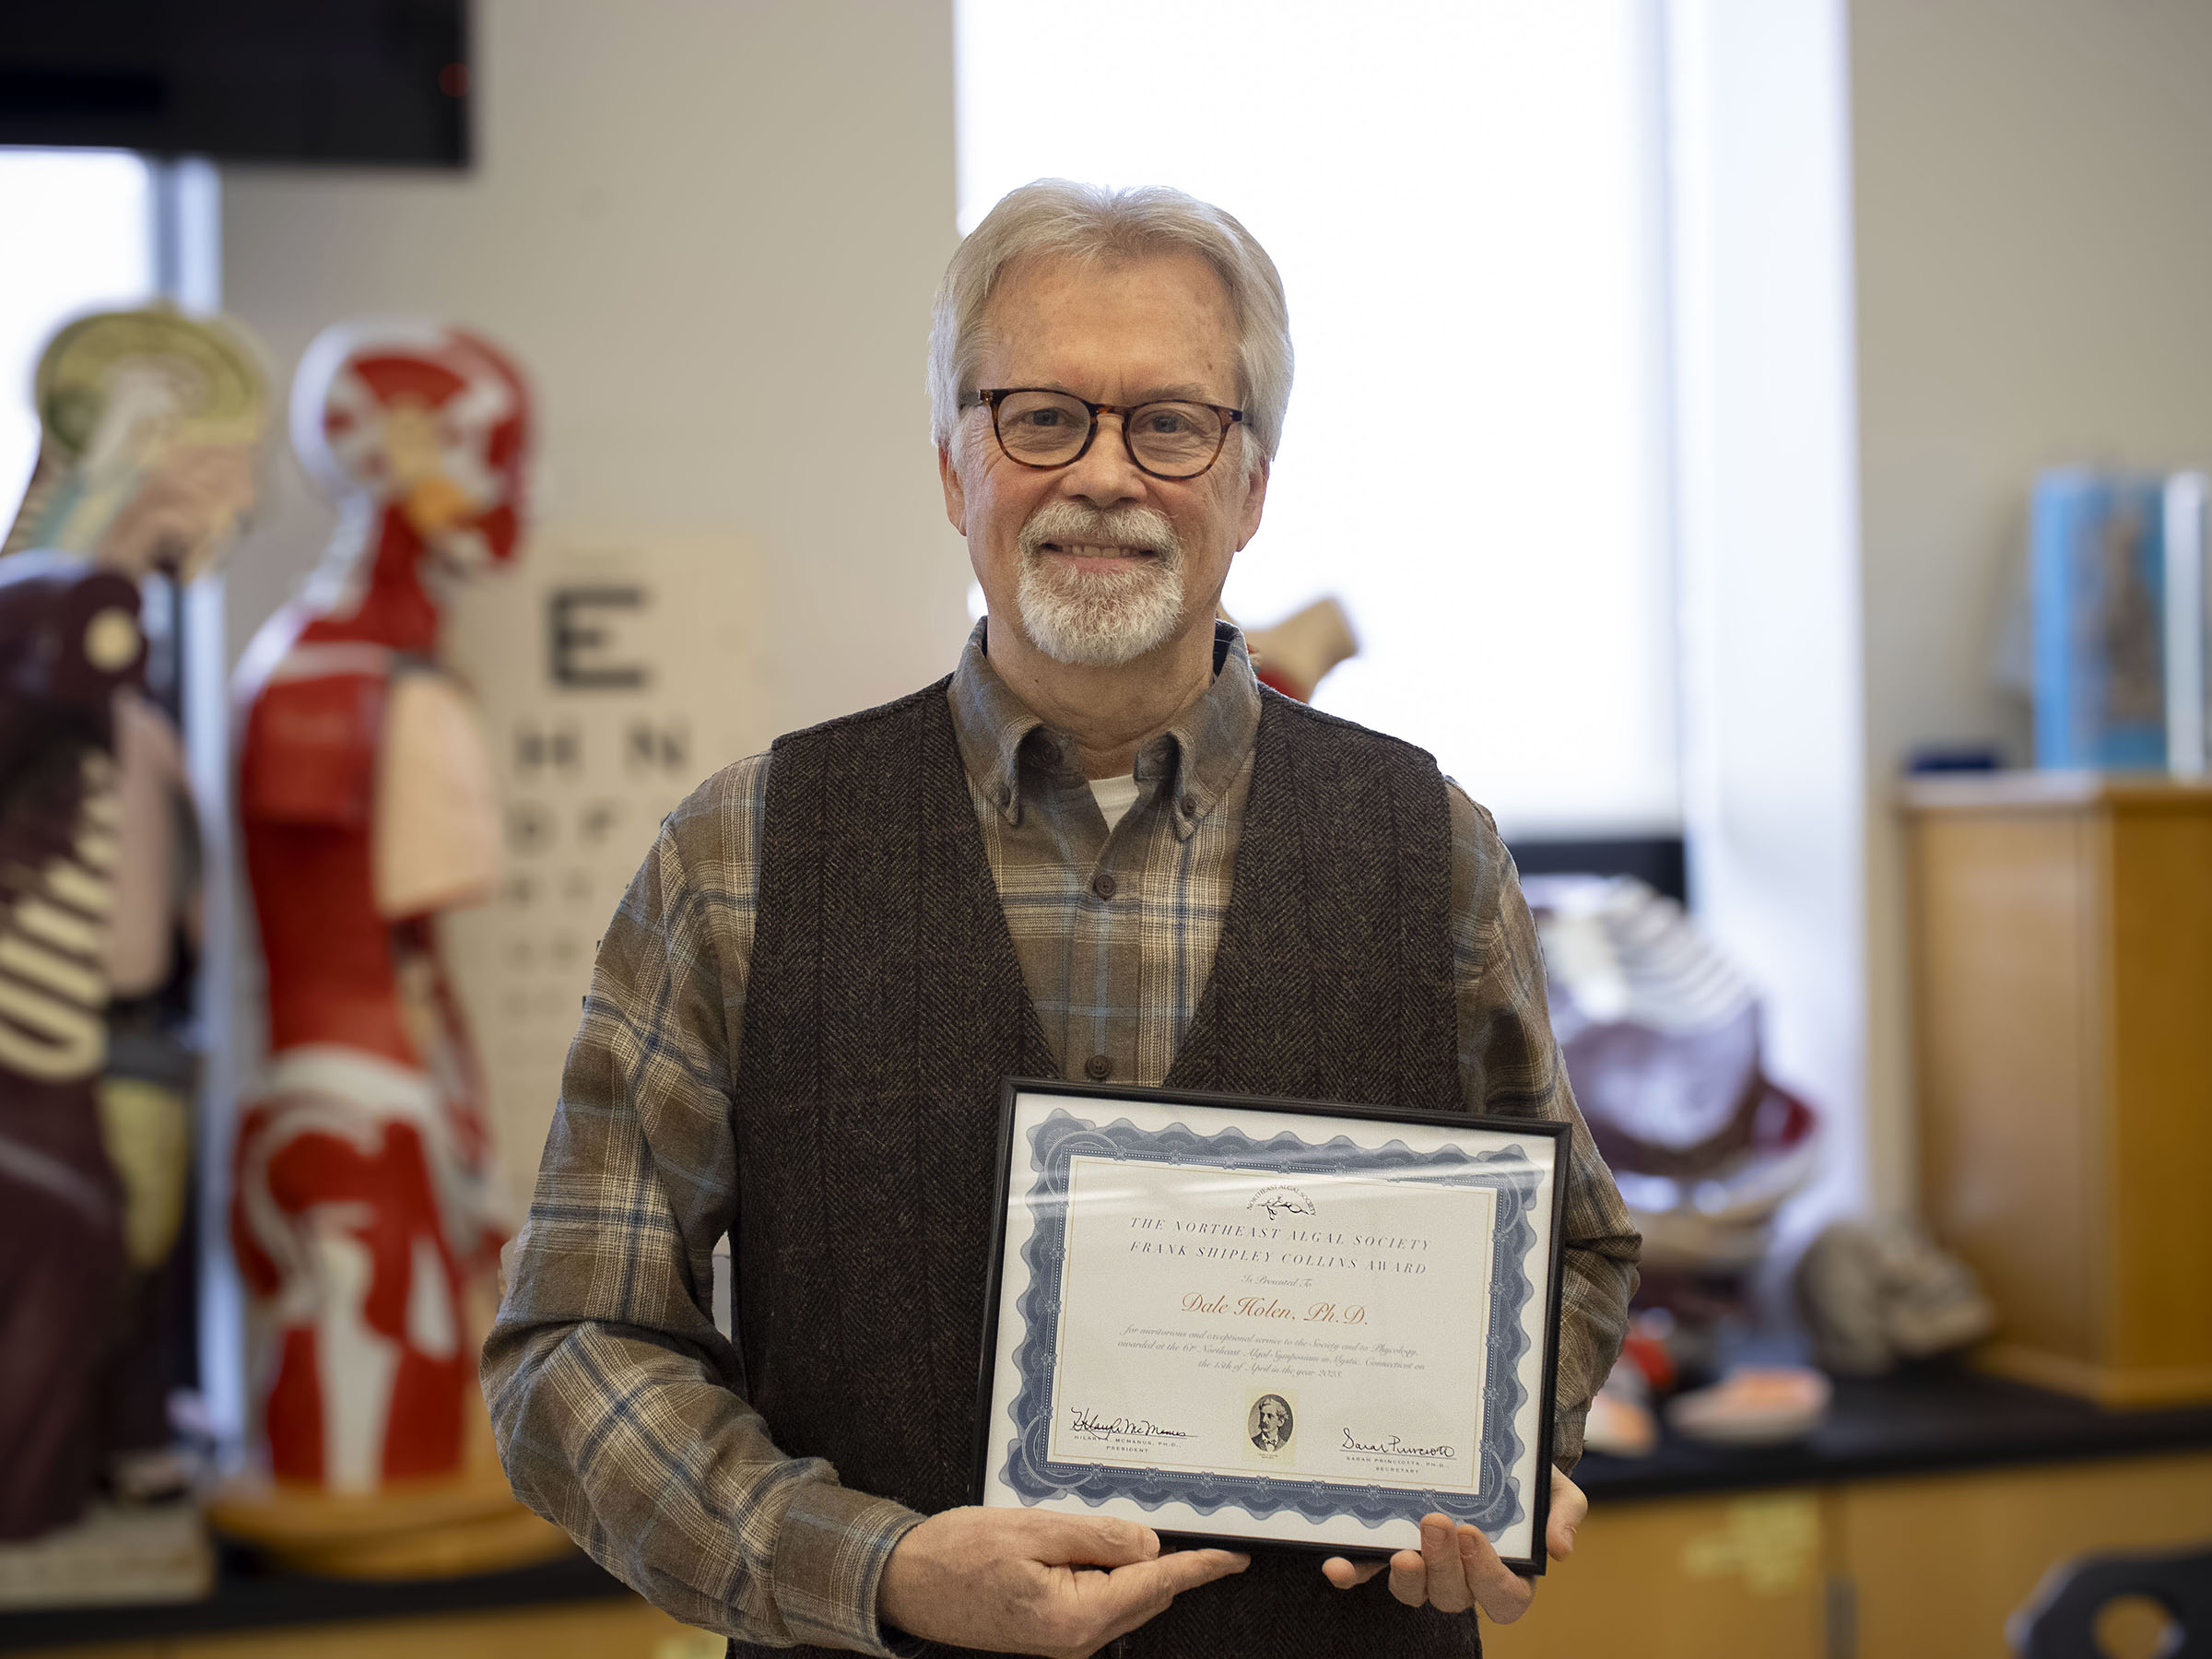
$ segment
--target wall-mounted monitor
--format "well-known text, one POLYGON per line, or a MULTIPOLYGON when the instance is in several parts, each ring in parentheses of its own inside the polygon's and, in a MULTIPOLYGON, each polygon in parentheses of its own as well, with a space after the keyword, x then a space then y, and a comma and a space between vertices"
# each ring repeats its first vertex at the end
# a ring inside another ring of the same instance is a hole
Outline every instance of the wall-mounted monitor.
POLYGON ((0 144, 126 148, 154 154, 194 154, 236 160, 465 167, 469 161, 468 0, 6 0, 0 33, 0 144))

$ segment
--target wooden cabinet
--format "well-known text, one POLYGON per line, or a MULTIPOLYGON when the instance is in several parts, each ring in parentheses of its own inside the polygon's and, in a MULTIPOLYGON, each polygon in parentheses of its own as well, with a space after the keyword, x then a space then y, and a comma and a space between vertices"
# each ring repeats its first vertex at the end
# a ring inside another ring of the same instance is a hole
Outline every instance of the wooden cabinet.
POLYGON ((2083 774, 2018 773, 1915 781, 1908 793, 1923 1209, 1939 1239, 1972 1264, 1999 1309, 2003 1328, 1980 1357, 1992 1371, 2118 1406, 2212 1399, 2212 787, 2083 774))
MULTIPOLYGON (((1513 1625, 1483 1630, 1489 1659, 1593 1659, 1613 1654, 1669 1659, 2011 1659, 2005 1625, 2053 1568, 2092 1551, 2174 1549, 2212 1543, 2212 1453, 2197 1453, 1845 1482, 1769 1492, 1595 1503, 1571 1559, 1548 1573, 1527 1617, 1513 1625)), ((2148 1659, 2157 1645, 2148 1641, 2125 1654, 2148 1659)))
POLYGON ((2170 1550, 2212 1544, 2212 1456, 2199 1453, 1858 1483, 1841 1488, 1833 1511, 1833 1556, 1848 1573, 1858 1655, 1941 1654, 1947 1659, 2011 1659, 2004 1633, 2006 1619, 2028 1601, 2050 1568, 2091 1552, 2170 1550))
POLYGON ((1771 1492, 1598 1504, 1579 1535, 1574 1557, 1551 1566, 1526 1617, 1511 1626, 1483 1626, 1487 1659, 1588 1659, 1615 1654, 1650 1659, 1826 1659, 1824 1536, 1820 1496, 1810 1488, 1771 1492))
POLYGON ((161 1639, 46 1650, 18 1655, 18 1659, 721 1659, 726 1648, 722 1639, 683 1625, 637 1598, 626 1595, 580 1603, 431 1617, 194 1634, 161 1639))

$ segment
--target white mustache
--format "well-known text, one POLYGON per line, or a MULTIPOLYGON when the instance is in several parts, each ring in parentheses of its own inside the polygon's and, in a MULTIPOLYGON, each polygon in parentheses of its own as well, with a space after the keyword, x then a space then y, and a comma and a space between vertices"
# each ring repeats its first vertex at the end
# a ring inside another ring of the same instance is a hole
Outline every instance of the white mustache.
POLYGON ((1157 510, 1134 506, 1104 511, 1058 500, 1041 506, 1021 528, 1018 541, 1025 560, 1035 559, 1047 545, 1128 547, 1151 553, 1163 567, 1172 569, 1179 566, 1182 549, 1171 521, 1157 510))

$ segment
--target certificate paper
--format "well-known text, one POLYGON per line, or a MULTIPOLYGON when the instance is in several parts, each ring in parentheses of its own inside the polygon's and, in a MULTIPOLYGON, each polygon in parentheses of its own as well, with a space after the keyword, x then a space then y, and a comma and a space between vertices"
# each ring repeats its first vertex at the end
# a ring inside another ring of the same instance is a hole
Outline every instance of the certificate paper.
POLYGON ((1556 1309, 1559 1126, 1072 1085, 1010 1083, 1004 1131, 1003 1217, 985 1372, 980 1485, 984 1504, 1121 1514, 1173 1534, 1363 1552, 1418 1547, 1419 1517, 1436 1510, 1481 1525, 1508 1562, 1540 1571, 1556 1309))

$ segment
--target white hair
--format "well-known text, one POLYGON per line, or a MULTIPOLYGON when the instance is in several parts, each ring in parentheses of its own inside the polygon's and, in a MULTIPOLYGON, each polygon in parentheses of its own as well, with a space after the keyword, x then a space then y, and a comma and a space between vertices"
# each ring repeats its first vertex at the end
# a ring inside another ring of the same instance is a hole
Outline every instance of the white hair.
POLYGON ((1239 335, 1240 397, 1250 430, 1249 465, 1277 453, 1292 380, 1293 356, 1282 283, 1269 255, 1233 216, 1180 191, 1159 185, 1119 190, 1046 178, 1016 189, 1003 197, 958 249, 935 294, 930 339, 928 373, 934 440, 940 448, 954 445, 965 405, 972 403, 987 302, 1006 268, 1018 260, 1044 255, 1100 263, 1171 252, 1192 252, 1206 259, 1224 282, 1239 335))

